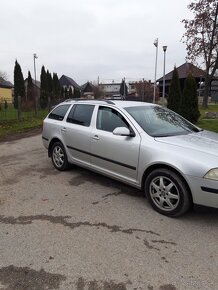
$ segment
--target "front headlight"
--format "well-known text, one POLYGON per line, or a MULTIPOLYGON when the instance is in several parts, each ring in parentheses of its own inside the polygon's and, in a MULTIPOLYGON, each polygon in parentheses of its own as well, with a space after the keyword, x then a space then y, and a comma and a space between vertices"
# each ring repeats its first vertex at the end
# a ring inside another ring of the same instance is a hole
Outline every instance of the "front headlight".
POLYGON ((209 170, 204 177, 204 178, 208 179, 217 180, 218 182, 218 168, 214 168, 214 169, 209 170))

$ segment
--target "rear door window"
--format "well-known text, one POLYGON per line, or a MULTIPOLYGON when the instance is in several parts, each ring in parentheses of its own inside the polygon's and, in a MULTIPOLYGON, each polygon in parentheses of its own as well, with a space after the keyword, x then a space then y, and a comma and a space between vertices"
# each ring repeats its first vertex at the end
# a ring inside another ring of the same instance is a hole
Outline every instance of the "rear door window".
POLYGON ((61 105, 57 107, 49 114, 48 118, 61 121, 63 120, 66 113, 71 105, 69 104, 65 104, 67 105, 61 105))
POLYGON ((90 126, 92 116, 95 105, 78 104, 73 106, 67 118, 67 122, 71 123, 88 127, 90 126))

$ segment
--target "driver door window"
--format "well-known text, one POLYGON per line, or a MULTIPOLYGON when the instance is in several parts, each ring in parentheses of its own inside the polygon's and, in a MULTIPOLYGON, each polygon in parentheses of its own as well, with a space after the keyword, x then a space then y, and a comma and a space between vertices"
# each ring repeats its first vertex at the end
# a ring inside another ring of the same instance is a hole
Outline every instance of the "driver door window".
POLYGON ((97 129, 106 131, 111 132, 113 132, 114 129, 118 127, 125 127, 129 129, 130 129, 128 124, 122 115, 118 112, 112 108, 101 106, 100 106, 98 111, 97 122, 97 129))

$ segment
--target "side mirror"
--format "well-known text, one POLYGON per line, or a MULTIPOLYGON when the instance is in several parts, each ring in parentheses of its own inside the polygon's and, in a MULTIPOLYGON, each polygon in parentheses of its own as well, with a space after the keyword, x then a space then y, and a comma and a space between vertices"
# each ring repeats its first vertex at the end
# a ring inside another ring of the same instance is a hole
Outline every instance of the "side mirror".
POLYGON ((113 134, 119 136, 126 136, 133 137, 136 135, 133 133, 131 133, 129 129, 125 127, 118 127, 113 130, 113 134))

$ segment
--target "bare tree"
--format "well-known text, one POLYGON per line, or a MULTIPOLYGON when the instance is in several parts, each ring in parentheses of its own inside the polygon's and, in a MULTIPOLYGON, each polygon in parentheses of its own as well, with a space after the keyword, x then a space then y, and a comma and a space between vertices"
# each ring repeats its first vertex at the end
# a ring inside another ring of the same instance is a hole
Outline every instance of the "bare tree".
POLYGON ((187 59, 196 62, 198 58, 203 60, 205 67, 205 91, 203 101, 203 107, 208 107, 208 100, 210 84, 218 68, 218 22, 217 18, 218 12, 218 0, 196 0, 188 5, 188 9, 194 14, 194 19, 190 20, 184 19, 182 21, 186 30, 183 36, 184 43, 186 43, 187 55, 188 53, 187 59))
POLYGON ((104 93, 100 86, 95 82, 93 82, 93 90, 94 98, 96 99, 100 99, 104 97, 104 93))
POLYGON ((0 78, 5 79, 3 80, 8 80, 8 76, 6 72, 2 71, 0 71, 0 78))
POLYGON ((136 91, 137 94, 143 101, 148 102, 152 102, 153 98, 153 89, 154 91, 153 84, 149 81, 147 81, 143 79, 142 81, 136 82, 134 84, 136 91))

